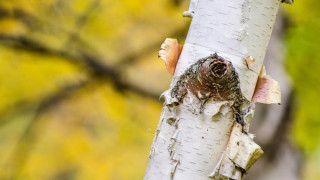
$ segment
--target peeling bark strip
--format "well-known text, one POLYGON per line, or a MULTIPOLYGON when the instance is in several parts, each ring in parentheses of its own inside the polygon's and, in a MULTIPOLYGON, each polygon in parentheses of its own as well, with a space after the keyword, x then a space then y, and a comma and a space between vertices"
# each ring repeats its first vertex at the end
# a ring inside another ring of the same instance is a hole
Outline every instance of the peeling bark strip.
POLYGON ((183 47, 182 45, 178 44, 178 43, 177 39, 175 39, 167 38, 161 46, 160 50, 158 54, 159 57, 164 60, 165 63, 168 71, 169 71, 169 73, 173 75, 175 71, 176 65, 183 47))
POLYGON ((174 134, 170 141, 170 143, 168 149, 168 150, 170 154, 170 158, 172 161, 171 169, 170 174, 171 180, 173 177, 177 167, 180 162, 179 157, 179 147, 181 142, 179 137, 180 131, 181 130, 177 129, 174 134))
POLYGON ((266 76, 267 77, 259 77, 257 83, 257 84, 254 95, 252 99, 252 101, 266 104, 280 104, 281 102, 281 97, 280 86, 278 82, 274 80, 270 77, 266 76))
POLYGON ((263 154, 261 147, 256 144, 250 137, 242 133, 242 128, 240 124, 235 124, 234 126, 227 146, 226 151, 221 158, 214 170, 209 176, 218 179, 229 179, 227 178, 236 179, 241 179, 243 173, 245 173, 263 154))
POLYGON ((253 135, 242 131, 249 132, 249 124, 254 112, 254 103, 250 103, 254 93, 264 57, 280 2, 279 0, 233 0, 223 1, 201 0, 192 0, 189 11, 183 14, 193 18, 184 46, 175 69, 173 79, 169 89, 160 96, 164 99, 164 106, 149 158, 148 165, 144 179, 149 180, 165 180, 169 179, 182 180, 188 180, 229 179, 241 179, 243 174, 262 154, 262 149, 252 141, 253 135), (236 123, 237 116, 242 119, 242 125, 236 123))

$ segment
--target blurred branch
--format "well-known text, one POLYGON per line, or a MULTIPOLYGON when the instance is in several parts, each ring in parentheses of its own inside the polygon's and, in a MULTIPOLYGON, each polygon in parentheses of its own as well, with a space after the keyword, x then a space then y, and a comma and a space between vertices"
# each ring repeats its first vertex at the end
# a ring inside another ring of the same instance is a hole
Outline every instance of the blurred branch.
MULTIPOLYGON (((144 56, 148 54, 156 49, 159 49, 161 44, 165 39, 165 37, 159 41, 156 41, 146 45, 144 49, 141 51, 137 53, 133 53, 127 56, 120 59, 116 65, 121 66, 127 66, 131 65, 135 63, 139 60, 139 58, 144 56)), ((169 33, 167 37, 173 37, 179 39, 177 40, 183 39, 185 38, 188 32, 189 25, 187 23, 186 25, 174 30, 174 31, 169 33)))
MULTIPOLYGON (((66 86, 60 87, 58 91, 48 95, 39 99, 39 97, 30 101, 22 100, 10 106, 9 106, 0 112, 0 127, 2 126, 11 120, 10 117, 15 114, 24 114, 34 109, 35 107, 44 106, 46 107, 41 108, 44 110, 49 107, 54 105, 61 101, 61 99, 65 98, 66 99, 73 94, 72 93, 86 86, 91 84, 96 81, 94 81, 82 80, 82 81, 71 84, 67 84, 66 86)), ((36 107, 37 111, 41 110, 41 109, 36 107)))
MULTIPOLYGON (((80 52, 81 55, 79 57, 79 53, 71 53, 71 50, 62 52, 58 50, 48 48, 41 44, 35 41, 22 36, 19 37, 7 35, 0 35, 0 44, 19 50, 24 51, 32 52, 45 55, 55 56, 59 56, 65 58, 73 63, 82 64, 81 67, 86 69, 92 74, 91 78, 104 78, 109 77, 113 81, 115 85, 120 91, 127 90, 131 90, 136 93, 145 96, 155 99, 158 99, 158 94, 149 92, 137 86, 129 84, 121 79, 120 72, 115 70, 117 67, 121 67, 130 65, 136 63, 137 60, 145 55, 158 48, 158 47, 161 42, 157 42, 152 44, 148 46, 139 53, 133 53, 121 58, 118 62, 115 67, 109 67, 103 64, 100 59, 88 54, 84 52, 80 52)), ((180 36, 184 36, 187 30, 187 26, 177 30, 172 33, 173 37, 180 36)), ((35 100, 31 102, 22 102, 16 103, 13 107, 19 106, 22 104, 33 104, 38 100, 35 100)))
MULTIPOLYGON (((98 81, 104 81, 108 80, 112 82, 119 91, 129 90, 146 97, 157 99, 159 94, 153 94, 134 85, 124 82, 121 78, 120 73, 113 68, 104 65, 100 59, 84 52, 73 51, 63 52, 48 48, 36 42, 24 37, 17 37, 4 35, 0 35, 0 44, 19 50, 37 53, 39 54, 62 57, 76 64, 82 64, 81 67, 85 67, 88 72, 89 76, 88 80, 78 83, 72 85, 68 85, 57 92, 44 98, 40 103, 37 99, 33 102, 28 102, 27 106, 33 105, 37 103, 36 115, 31 119, 23 133, 12 155, 13 159, 12 163, 15 164, 12 175, 17 175, 18 177, 22 169, 30 151, 36 141, 37 127, 41 121, 39 117, 55 106, 59 104, 60 102, 69 98, 78 90, 91 84, 98 81)), ((14 108, 12 109, 15 111, 18 109, 14 108)), ((21 106, 20 102, 17 106, 21 106)))
POLYGON ((8 35, 0 35, 0 44, 19 50, 38 53, 39 54, 54 56, 59 56, 64 58, 76 64, 80 64, 82 68, 85 68, 89 73, 92 78, 107 79, 113 82, 116 88, 121 92, 125 90, 131 90, 136 93, 146 97, 151 97, 149 98, 157 99, 159 95, 145 90, 139 87, 124 81, 121 77, 120 73, 116 67, 111 67, 104 65, 102 60, 94 56, 78 50, 62 51, 51 49, 37 42, 27 38, 20 36, 21 37, 16 37, 8 35))
MULTIPOLYGON (((63 87, 59 91, 44 98, 39 102, 37 99, 31 102, 23 103, 25 106, 21 107, 21 103, 17 103, 17 106, 22 110, 28 107, 37 105, 36 114, 30 121, 24 131, 12 155, 13 159, 11 163, 14 163, 14 167, 12 175, 18 176, 25 163, 29 153, 36 141, 37 128, 40 122, 41 122, 39 117, 46 112, 60 103, 60 102, 69 98, 77 91, 93 83, 100 81, 111 81, 119 91, 129 90, 146 97, 157 99, 159 94, 154 94, 144 90, 136 86, 123 81, 121 78, 120 73, 114 68, 109 67, 103 64, 101 60, 84 52, 70 51, 69 52, 65 51, 63 52, 48 48, 36 42, 24 37, 16 37, 4 35, 0 35, 0 43, 6 46, 19 50, 37 53, 39 54, 62 57, 76 64, 82 64, 81 67, 85 67, 88 72, 89 76, 88 80, 63 87)), ((11 112, 17 112, 17 107, 13 107, 11 112)))
POLYGON ((31 29, 41 29, 42 25, 42 22, 35 16, 21 9, 16 8, 12 8, 8 9, 3 7, 0 4, 0 19, 11 18, 16 19, 23 23, 23 24, 27 26, 31 29))
POLYGON ((92 81, 85 80, 85 81, 80 82, 70 85, 68 85, 62 88, 56 93, 43 99, 37 106, 35 114, 29 122, 17 143, 17 144, 12 154, 12 158, 9 163, 13 167, 10 172, 9 176, 14 176, 9 179, 19 179, 19 176, 24 165, 32 148, 36 142, 36 134, 40 134, 39 133, 38 125, 39 127, 41 120, 40 116, 62 102, 68 98, 70 98, 76 94, 79 90, 90 85, 92 81))
MULTIPOLYGON (((129 84, 121 79, 120 72, 116 71, 117 68, 112 68, 105 65, 101 63, 101 60, 86 53, 78 54, 67 52, 62 52, 47 48, 34 41, 32 41, 23 37, 16 37, 10 36, 0 35, 0 44, 2 44, 18 50, 32 52, 45 55, 56 56, 60 56, 81 67, 86 69, 88 73, 88 81, 92 81, 94 82, 98 80, 106 81, 110 80, 121 93, 128 90, 138 94, 144 97, 148 97, 154 99, 158 99, 158 94, 147 91, 133 84, 129 84)), ((53 93, 43 98, 43 100, 36 99, 29 101, 23 100, 16 103, 3 110, 0 113, 1 117, 7 117, 11 114, 25 110, 35 106, 41 101, 46 101, 46 99, 53 99, 63 92, 70 85, 66 85, 68 86, 61 89, 62 92, 53 93)), ((2 125, 9 122, 1 118, 0 124, 2 125)), ((70 86, 75 86, 74 84, 70 86)), ((78 86, 79 88, 82 86, 78 86)))
MULTIPOLYGON (((33 106, 37 106, 35 111, 35 115, 30 119, 26 127, 21 135, 19 140, 18 140, 17 144, 12 153, 12 159, 10 159, 8 163, 12 168, 9 175, 14 177, 10 177, 10 179, 19 179, 20 174, 23 168, 25 163, 27 162, 28 156, 37 141, 37 134, 42 134, 39 131, 44 129, 39 128, 44 119, 41 119, 41 116, 49 111, 53 108, 65 101, 75 96, 78 92, 84 88, 92 86, 94 84, 100 84, 100 81, 105 81, 105 79, 97 78, 87 78, 89 79, 75 83, 67 85, 63 87, 57 92, 50 95, 44 98, 39 102, 37 102, 37 105, 33 104, 33 106)), ((16 113, 16 109, 13 109, 14 113, 16 113)), ((22 110, 26 108, 27 107, 22 107, 22 110)), ((29 106, 31 104, 26 104, 29 106)))
MULTIPOLYGON (((95 83, 102 81, 111 81, 119 92, 123 92, 127 90, 131 91, 145 97, 156 99, 158 99, 158 94, 147 91, 135 85, 128 82, 124 81, 121 75, 121 71, 123 67, 134 63, 140 58, 158 48, 161 42, 153 42, 150 44, 145 46, 141 52, 129 54, 121 58, 115 66, 111 67, 104 64, 102 59, 85 51, 78 48, 71 48, 67 45, 76 41, 87 46, 87 44, 82 41, 77 32, 86 22, 91 12, 96 8, 99 3, 99 0, 93 2, 91 6, 76 20, 75 26, 77 27, 75 31, 71 32, 63 32, 69 34, 69 39, 66 44, 64 50, 59 50, 53 49, 32 39, 22 36, 0 35, 0 44, 21 51, 25 51, 45 55, 62 57, 69 61, 86 70, 88 77, 86 80, 62 87, 58 92, 48 95, 41 100, 36 99, 31 101, 19 102, 10 107, 12 114, 19 109, 22 110, 28 109, 28 107, 36 107, 35 114, 29 122, 17 144, 13 152, 10 164, 14 164, 13 172, 12 175, 20 176, 19 175, 36 141, 39 131, 38 127, 42 123, 40 116, 44 114, 54 107, 60 104, 61 102, 70 98, 78 91, 95 83)), ((13 9, 10 12, 0 7, 0 18, 12 17, 21 21, 31 29, 39 30, 39 27, 43 22, 36 17, 24 12, 23 10, 13 9)), ((177 36, 186 34, 187 27, 183 27, 171 33, 171 36, 177 36)), ((8 111, 3 111, 2 115, 8 115, 8 111)), ((0 123, 5 123, 3 120, 0 123)))
MULTIPOLYGON (((115 67, 109 67, 103 64, 101 59, 97 57, 87 53, 82 50, 77 49, 71 50, 70 48, 66 48, 62 51, 54 49, 51 49, 42 44, 41 44, 34 40, 22 36, 0 35, 0 44, 19 50, 22 50, 47 55, 64 57, 74 63, 81 64, 83 68, 87 69, 90 73, 94 75, 93 77, 105 78, 108 77, 112 80, 117 88, 121 91, 127 89, 137 93, 154 99, 158 99, 158 94, 153 93, 140 88, 140 87, 133 85, 123 81, 121 77, 119 70, 123 69, 123 67, 136 63, 137 60, 145 55, 158 48, 162 41, 157 42, 147 45, 141 52, 137 53, 132 53, 121 58, 118 62, 115 67)), ((36 18, 36 17, 29 14, 20 9, 13 9, 10 11, 0 7, 0 18, 8 17, 14 17, 23 21, 40 23, 41 21, 36 18)), ((76 24, 80 28, 84 25, 87 20, 89 15, 98 5, 100 1, 96 0, 91 5, 86 12, 77 19, 76 24)), ((81 40, 77 33, 73 32, 69 32, 70 39, 65 46, 68 47, 68 42, 78 41, 85 46, 89 47, 86 43, 81 40)), ((185 26, 172 32, 170 36, 176 37, 180 36, 184 37, 187 32, 187 26, 185 26)), ((27 23, 28 26, 32 27, 31 23, 27 23)))
MULTIPOLYGON (((21 9, 14 8, 10 10, 10 11, 4 8, 3 9, 0 4, 0 19, 3 18, 11 17, 21 21, 32 30, 38 30, 42 29, 43 22, 35 16, 30 14, 26 12, 21 9)), ((72 32, 68 32, 64 29, 63 32, 69 34, 69 39, 66 44, 64 49, 68 49, 67 48, 70 43, 75 41, 78 42, 83 46, 88 47, 88 49, 93 49, 85 42, 80 38, 77 32, 87 22, 88 18, 92 12, 96 9, 100 2, 100 0, 95 0, 83 14, 78 17, 75 23, 76 29, 72 32)), ((127 66, 136 63, 139 58, 159 48, 165 37, 158 41, 153 41, 152 43, 146 44, 144 48, 139 52, 127 54, 123 57, 122 56, 116 65, 127 66)), ((174 30, 173 32, 168 33, 168 37, 173 37, 179 39, 184 39, 188 31, 189 24, 186 25, 174 30)), ((55 27, 56 30, 56 26, 52 24, 47 24, 51 22, 45 22, 47 26, 51 27, 55 27)), ((45 28, 46 31, 52 28, 45 28)))
POLYGON ((83 41, 81 41, 79 35, 79 31, 86 23, 88 19, 92 12, 94 12, 95 9, 98 8, 99 4, 100 4, 100 0, 94 0, 87 10, 81 15, 77 18, 75 24, 75 28, 73 28, 73 31, 69 33, 69 38, 65 45, 65 49, 70 46, 68 45, 74 41, 80 41, 83 45, 83 41))
POLYGON ((175 6, 178 6, 184 1, 186 0, 172 0, 172 2, 173 2, 175 6))

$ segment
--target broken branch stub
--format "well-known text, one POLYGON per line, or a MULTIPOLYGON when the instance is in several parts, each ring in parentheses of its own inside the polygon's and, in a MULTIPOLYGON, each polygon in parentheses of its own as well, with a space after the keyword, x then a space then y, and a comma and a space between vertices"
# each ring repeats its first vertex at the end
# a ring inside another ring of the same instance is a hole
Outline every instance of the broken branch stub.
POLYGON ((200 108, 200 113, 201 113, 206 102, 210 100, 219 101, 230 101, 235 114, 235 120, 243 125, 244 125, 243 117, 245 113, 243 110, 243 105, 250 104, 242 94, 240 88, 240 84, 237 72, 235 70, 231 62, 217 55, 217 52, 207 57, 201 59, 194 64, 188 69, 185 72, 176 83, 176 85, 172 88, 171 92, 171 96, 177 98, 178 102, 182 102, 185 95, 190 92, 196 96, 201 103, 200 108))
POLYGON ((188 11, 183 12, 183 17, 188 17, 192 18, 195 12, 196 8, 197 5, 199 0, 190 0, 189 8, 188 11))

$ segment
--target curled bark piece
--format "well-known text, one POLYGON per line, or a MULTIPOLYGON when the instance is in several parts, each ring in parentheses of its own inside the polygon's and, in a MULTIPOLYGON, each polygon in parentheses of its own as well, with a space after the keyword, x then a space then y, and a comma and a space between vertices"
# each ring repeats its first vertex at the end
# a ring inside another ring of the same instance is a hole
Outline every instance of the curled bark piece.
POLYGON ((242 132, 242 128, 240 124, 235 124, 232 131, 228 145, 228 156, 232 162, 234 162, 237 167, 239 167, 245 171, 247 171, 263 154, 264 153, 259 145, 256 144, 251 138, 251 137, 243 133, 242 132))
POLYGON ((242 176, 242 173, 248 170, 263 154, 262 148, 253 141, 251 137, 243 133, 242 132, 242 126, 236 122, 233 127, 231 135, 225 152, 222 156, 214 170, 209 176, 216 179, 225 179, 240 180, 242 176))
POLYGON ((250 69, 253 64, 255 61, 255 59, 251 56, 249 56, 249 57, 245 59, 246 64, 249 69, 250 69))
POLYGON ((224 154, 221 158, 214 170, 209 176, 210 177, 214 179, 225 180, 241 180, 242 174, 241 170, 235 166, 235 164, 228 158, 227 154, 224 154))
POLYGON ((177 99, 178 98, 172 97, 171 96, 171 92, 172 91, 168 90, 164 92, 160 95, 160 98, 162 101, 163 99, 166 106, 171 106, 178 105, 179 103, 177 99))
POLYGON ((165 61, 166 66, 169 73, 173 75, 175 71, 176 65, 183 47, 182 45, 178 44, 178 43, 177 39, 166 38, 166 39, 162 45, 158 54, 159 58, 160 58, 165 61))
POLYGON ((275 103, 280 104, 281 102, 281 92, 279 83, 270 77, 269 76, 265 76, 265 77, 258 78, 257 84, 256 87, 252 100, 253 102, 257 102, 267 104, 271 104, 275 103))
POLYGON ((173 179, 174 174, 178 165, 180 162, 179 151, 179 147, 181 142, 180 141, 180 131, 181 130, 177 129, 171 138, 170 143, 168 149, 170 156, 171 161, 172 159, 172 164, 170 172, 170 179, 173 179))
POLYGON ((254 93, 251 101, 254 102, 262 103, 267 104, 276 104, 274 103, 280 104, 281 102, 281 92, 279 83, 266 74, 266 70, 264 65, 262 65, 258 78, 256 85, 255 91, 254 93))
POLYGON ((253 138, 253 134, 252 136, 250 133, 247 132, 249 132, 250 122, 254 115, 255 109, 255 103, 251 103, 248 111, 245 113, 244 118, 245 126, 243 128, 244 131, 248 133, 249 137, 251 135, 253 138))
POLYGON ((219 108, 217 108, 213 106, 209 107, 211 106, 205 108, 204 111, 204 113, 212 116, 212 120, 214 121, 218 121, 221 120, 221 115, 224 115, 229 112, 227 111, 229 110, 228 107, 226 107, 228 103, 228 101, 221 101, 223 102, 218 102, 216 103, 219 108))

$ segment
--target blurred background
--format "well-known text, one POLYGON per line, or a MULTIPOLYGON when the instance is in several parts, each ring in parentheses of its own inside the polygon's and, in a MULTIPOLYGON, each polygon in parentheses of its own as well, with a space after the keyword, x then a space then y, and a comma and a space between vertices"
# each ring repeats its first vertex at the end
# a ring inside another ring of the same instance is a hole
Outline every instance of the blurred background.
MULTIPOLYGON (((0 179, 44 180, 103 179, 117 180, 142 179, 145 171, 149 152, 163 103, 158 100, 159 95, 168 88, 172 76, 166 70, 163 62, 157 58, 157 52, 165 37, 177 38, 182 44, 186 36, 190 22, 189 18, 182 18, 182 12, 188 9, 189 0, 24 0, 0 0, 0 179)), ((265 154, 249 172, 245 179, 263 179, 267 180, 288 179, 320 180, 320 52, 320 4, 315 0, 298 0, 291 6, 282 3, 265 61, 268 73, 281 83, 283 98, 282 105, 258 106, 251 130, 257 137, 256 141, 263 147, 265 154)))

